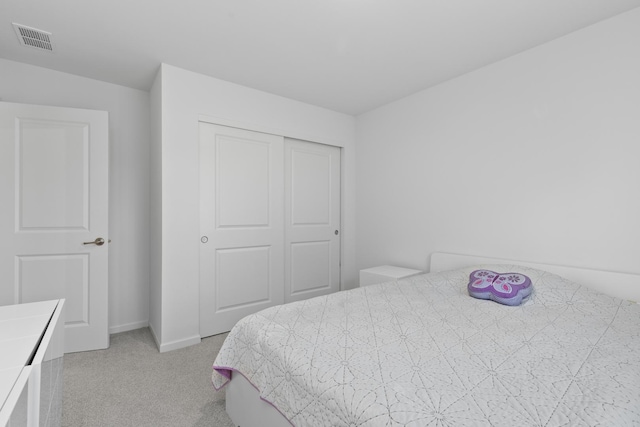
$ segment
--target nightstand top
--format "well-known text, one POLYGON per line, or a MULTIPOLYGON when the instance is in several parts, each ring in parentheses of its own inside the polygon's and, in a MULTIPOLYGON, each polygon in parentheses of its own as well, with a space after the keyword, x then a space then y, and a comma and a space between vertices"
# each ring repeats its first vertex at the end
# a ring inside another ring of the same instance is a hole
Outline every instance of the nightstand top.
POLYGON ((384 265, 361 270, 363 272, 374 274, 381 275, 393 278, 402 278, 422 273, 422 271, 418 270, 400 267, 388 265, 384 265))

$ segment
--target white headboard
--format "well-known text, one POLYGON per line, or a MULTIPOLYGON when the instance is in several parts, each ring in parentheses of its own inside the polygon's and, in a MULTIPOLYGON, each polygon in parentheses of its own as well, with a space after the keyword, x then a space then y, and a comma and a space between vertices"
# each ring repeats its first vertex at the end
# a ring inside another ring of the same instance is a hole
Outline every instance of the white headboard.
POLYGON ((430 272, 437 272, 483 264, 515 264, 546 271, 556 274, 574 282, 585 285, 597 291, 616 297, 633 301, 640 302, 640 275, 564 266, 487 257, 437 252, 431 255, 430 266, 430 272))

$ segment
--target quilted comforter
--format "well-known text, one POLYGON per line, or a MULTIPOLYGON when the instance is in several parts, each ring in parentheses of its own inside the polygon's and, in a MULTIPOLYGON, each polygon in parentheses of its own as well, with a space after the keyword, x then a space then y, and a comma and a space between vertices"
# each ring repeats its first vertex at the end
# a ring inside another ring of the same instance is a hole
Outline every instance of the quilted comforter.
POLYGON ((440 273, 427 274, 270 308, 242 319, 229 334, 214 363, 213 384, 219 390, 235 372, 243 374, 258 390, 263 397, 297 426, 640 426, 640 305, 600 294, 550 273, 518 266, 486 265, 440 273), (533 294, 521 306, 511 307, 469 297, 467 289, 470 271, 478 268, 527 274, 533 282, 533 294))

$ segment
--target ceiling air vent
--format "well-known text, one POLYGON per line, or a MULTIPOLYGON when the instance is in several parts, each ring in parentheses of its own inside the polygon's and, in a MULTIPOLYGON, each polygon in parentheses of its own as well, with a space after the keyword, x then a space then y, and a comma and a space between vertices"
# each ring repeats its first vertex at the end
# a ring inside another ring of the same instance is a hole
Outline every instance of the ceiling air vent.
POLYGON ((21 44, 30 47, 51 52, 53 51, 53 44, 51 36, 51 33, 19 24, 13 23, 17 35, 21 44))

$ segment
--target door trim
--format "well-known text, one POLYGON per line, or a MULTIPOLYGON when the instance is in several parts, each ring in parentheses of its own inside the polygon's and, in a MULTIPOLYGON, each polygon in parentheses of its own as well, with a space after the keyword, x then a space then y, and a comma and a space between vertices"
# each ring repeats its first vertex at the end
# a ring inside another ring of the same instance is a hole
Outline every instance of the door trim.
POLYGON ((332 140, 325 137, 297 131, 274 128, 259 124, 255 124, 216 116, 198 115, 198 121, 200 122, 246 130, 269 134, 279 136, 286 138, 296 139, 315 143, 343 148, 346 147, 344 143, 336 140, 332 140))

